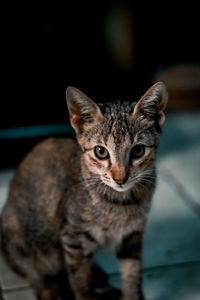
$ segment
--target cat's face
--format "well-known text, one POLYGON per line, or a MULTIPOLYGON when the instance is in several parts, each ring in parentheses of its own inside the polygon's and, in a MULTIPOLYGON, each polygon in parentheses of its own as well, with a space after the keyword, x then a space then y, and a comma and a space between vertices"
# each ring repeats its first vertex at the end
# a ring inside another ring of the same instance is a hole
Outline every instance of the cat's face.
MULTIPOLYGON (((137 122, 134 121, 129 114, 121 113, 120 110, 123 111, 123 106, 118 103, 114 105, 118 107, 119 111, 112 115, 110 113, 106 113, 103 120, 98 123, 83 135, 80 140, 82 148, 84 149, 84 157, 88 168, 91 173, 94 174, 93 179, 98 176, 104 184, 109 186, 119 192, 123 192, 133 187, 136 182, 140 182, 141 178, 145 176, 146 180, 150 180, 151 174, 151 169, 153 165, 158 137, 157 133, 152 134, 150 130, 146 128, 145 132, 143 127, 139 128, 137 122)), ((110 109, 114 106, 110 104, 106 109, 110 109)))
POLYGON ((92 184, 102 184, 118 192, 125 192, 139 185, 147 186, 152 180, 156 150, 164 118, 163 111, 166 107, 167 97, 166 89, 163 83, 157 83, 144 95, 138 103, 122 102, 118 101, 101 105, 97 105, 81 92, 73 88, 69 89, 67 98, 70 114, 71 122, 77 133, 78 140, 84 153, 84 157, 88 170, 91 175, 88 179, 92 184))

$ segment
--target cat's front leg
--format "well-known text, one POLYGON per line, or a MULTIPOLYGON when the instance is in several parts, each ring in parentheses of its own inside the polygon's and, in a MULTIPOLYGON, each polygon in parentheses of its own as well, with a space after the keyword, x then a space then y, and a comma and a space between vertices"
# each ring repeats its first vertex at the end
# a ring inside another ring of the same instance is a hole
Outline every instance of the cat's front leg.
POLYGON ((85 256, 82 249, 81 245, 77 244, 77 240, 75 244, 71 241, 65 238, 64 241, 63 246, 66 265, 66 268, 68 273, 70 285, 74 293, 75 297, 76 300, 97 300, 92 282, 92 270, 91 257, 85 256))
POLYGON ((142 236, 142 232, 134 232, 134 233, 126 237, 122 242, 120 246, 117 250, 117 255, 119 262, 122 277, 123 285, 123 300, 145 300, 142 292, 141 281, 141 256, 142 236))
POLYGON ((92 284, 92 270, 90 261, 85 260, 85 261, 81 260, 77 260, 77 262, 72 264, 68 264, 67 268, 68 270, 70 285, 74 292, 76 300, 97 300, 94 291, 92 284))

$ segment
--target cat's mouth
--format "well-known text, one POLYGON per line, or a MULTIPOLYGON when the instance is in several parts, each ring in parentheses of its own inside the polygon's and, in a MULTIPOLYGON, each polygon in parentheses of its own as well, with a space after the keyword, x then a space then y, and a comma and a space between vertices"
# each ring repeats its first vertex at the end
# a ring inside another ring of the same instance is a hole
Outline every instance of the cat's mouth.
POLYGON ((126 183, 124 184, 117 184, 117 183, 113 181, 109 182, 103 181, 104 183, 105 184, 114 190, 118 192, 126 192, 132 188, 133 186, 134 185, 126 183))
POLYGON ((132 204, 137 202, 137 200, 133 192, 133 184, 129 183, 124 183, 126 184, 119 185, 113 181, 114 182, 106 181, 102 180, 103 187, 99 191, 101 195, 102 195, 104 199, 110 202, 110 201, 115 203, 120 204, 120 203, 124 205, 127 204, 132 204))
POLYGON ((131 186, 125 185, 127 184, 121 185, 113 184, 115 185, 111 186, 113 189, 119 192, 124 192, 130 190, 131 186))

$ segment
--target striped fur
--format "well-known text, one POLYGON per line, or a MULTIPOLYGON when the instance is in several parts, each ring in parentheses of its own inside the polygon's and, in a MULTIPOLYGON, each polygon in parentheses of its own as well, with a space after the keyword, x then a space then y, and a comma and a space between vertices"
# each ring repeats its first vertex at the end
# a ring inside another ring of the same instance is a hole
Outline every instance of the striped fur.
POLYGON ((116 247, 116 252, 121 268, 124 287, 123 292, 123 300, 143 300, 141 285, 141 257, 142 239, 145 223, 156 181, 155 162, 156 151, 164 118, 163 112, 166 106, 167 94, 165 85, 160 81, 149 89, 145 95, 136 103, 118 101, 105 104, 97 104, 75 88, 67 88, 67 101, 71 122, 77 134, 77 142, 69 139, 49 139, 36 146, 20 165, 12 182, 8 199, 1 218, 1 233, 2 239, 1 248, 5 258, 10 266, 18 273, 27 279, 35 290, 39 298, 43 300, 58 299, 69 299, 73 293, 76 300, 92 300, 99 299, 94 288, 92 266, 92 257, 98 248, 111 245, 116 247), (100 159, 95 152, 96 147, 108 154, 107 159, 100 159), (136 158, 138 151, 141 156, 136 158))

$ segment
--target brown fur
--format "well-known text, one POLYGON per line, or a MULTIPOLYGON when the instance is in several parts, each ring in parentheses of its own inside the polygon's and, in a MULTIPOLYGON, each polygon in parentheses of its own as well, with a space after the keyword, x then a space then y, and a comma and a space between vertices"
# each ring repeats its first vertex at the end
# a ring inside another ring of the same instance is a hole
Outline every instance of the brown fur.
POLYGON ((2 251, 8 263, 14 270, 27 279, 36 291, 39 298, 44 300, 57 299, 67 299, 68 295, 66 284, 68 280, 77 300, 92 300, 97 299, 93 284, 92 261, 93 254, 100 247, 111 245, 116 246, 116 253, 120 263, 124 287, 123 300, 139 300, 143 299, 141 287, 141 256, 142 238, 147 215, 155 185, 155 154, 164 118, 163 111, 166 107, 167 97, 166 89, 163 83, 159 82, 152 87, 137 104, 133 103, 123 103, 119 101, 102 105, 97 105, 81 92, 74 88, 67 88, 67 101, 72 125, 76 131, 78 142, 71 139, 49 139, 36 146, 20 165, 12 182, 8 199, 1 218, 2 251), (108 158, 103 160, 94 155, 94 150, 97 145, 106 148, 109 154, 108 158), (144 143, 145 147, 144 155, 137 159, 131 156, 133 152, 133 146, 144 143))

